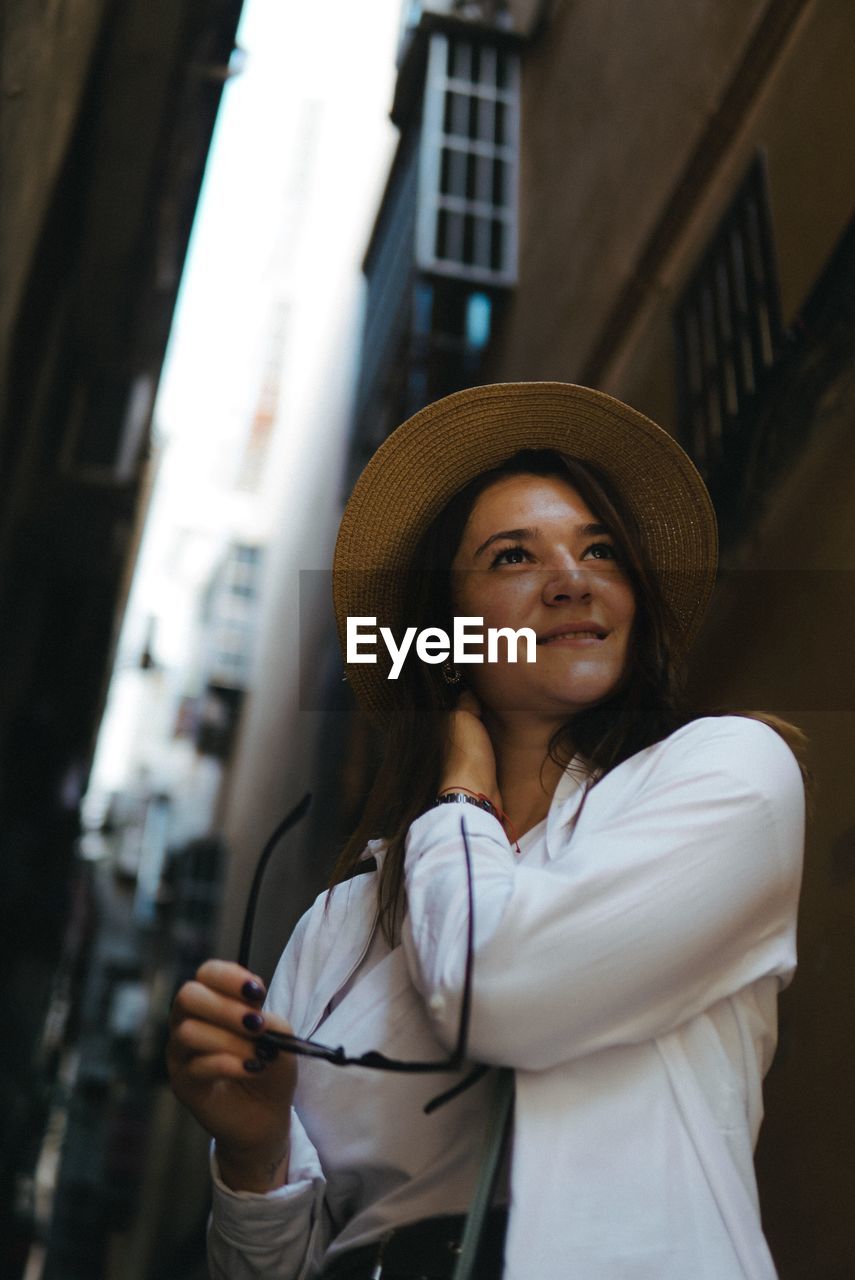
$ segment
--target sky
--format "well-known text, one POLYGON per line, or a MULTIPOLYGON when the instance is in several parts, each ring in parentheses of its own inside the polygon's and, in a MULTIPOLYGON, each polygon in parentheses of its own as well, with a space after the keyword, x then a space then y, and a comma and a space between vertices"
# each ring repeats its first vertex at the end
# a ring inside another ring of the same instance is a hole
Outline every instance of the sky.
POLYGON ((93 771, 93 783, 117 784, 123 773, 122 756, 132 749, 144 699, 119 687, 139 683, 138 660, 150 616, 156 618, 155 658, 169 670, 181 667, 191 637, 199 588, 233 528, 248 520, 247 502, 231 492, 271 351, 271 334, 284 315, 296 318, 283 336, 284 426, 292 459, 309 452, 308 439, 317 426, 306 409, 323 374, 334 332, 342 323, 336 300, 354 297, 359 267, 397 137, 388 115, 394 83, 400 0, 297 2, 293 0, 246 0, 237 39, 236 73, 226 84, 212 143, 154 413, 158 471, 119 645, 117 664, 93 771))
POLYGON ((298 3, 293 0, 247 0, 237 39, 245 69, 226 84, 162 380, 156 416, 160 432, 170 436, 179 430, 186 440, 208 440, 212 418, 223 431, 228 419, 239 432, 251 407, 263 352, 268 303, 279 270, 280 230, 288 202, 289 159, 300 146, 307 119, 300 108, 310 97, 321 111, 335 109, 339 92, 352 92, 352 78, 337 74, 336 61, 364 66, 366 86, 372 89, 379 70, 391 101, 399 0, 371 0, 368 5, 350 0, 298 3), (354 13, 365 15, 355 24, 354 13))
MULTIPOLYGON (((223 488, 232 482, 258 398, 269 349, 277 299, 287 294, 313 349, 323 350, 325 328, 337 318, 312 313, 312 299, 329 297, 329 276, 348 268, 327 246, 330 237, 342 235, 342 216, 362 221, 347 230, 364 249, 397 134, 387 117, 393 89, 399 0, 374 0, 368 5, 339 0, 308 4, 285 0, 247 0, 237 39, 244 69, 227 83, 204 182, 154 415, 154 431, 161 450, 160 470, 125 626, 124 653, 138 649, 146 615, 159 612, 164 597, 185 590, 185 581, 207 571, 200 539, 181 537, 180 525, 223 525, 223 488), (361 110, 351 99, 361 91, 373 126, 359 138, 359 169, 345 172, 352 161, 340 152, 341 115, 361 110), (363 179, 368 189, 360 194, 351 189, 363 179)), ((310 429, 297 413, 288 424, 293 450, 304 448, 301 433, 310 429)), ((169 617, 161 627, 161 645, 169 646, 169 617)))

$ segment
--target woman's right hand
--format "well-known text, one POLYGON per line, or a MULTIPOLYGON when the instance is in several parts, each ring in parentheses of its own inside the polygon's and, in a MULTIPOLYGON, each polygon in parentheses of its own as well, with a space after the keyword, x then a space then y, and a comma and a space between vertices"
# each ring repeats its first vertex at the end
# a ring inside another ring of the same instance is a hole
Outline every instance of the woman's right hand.
POLYGON ((233 1189, 268 1192, 287 1179, 291 1105, 297 1080, 296 1056, 283 1051, 272 1056, 255 1043, 262 1028, 291 1033, 291 1027, 283 1019, 259 1011, 265 992, 262 982, 242 966, 221 960, 208 960, 197 970, 196 978, 180 987, 173 1004, 167 1050, 167 1067, 174 1092, 215 1140, 221 1177, 233 1189))
POLYGON ((458 786, 486 796, 500 813, 503 808, 496 775, 496 757, 492 741, 482 719, 482 708, 476 696, 470 690, 463 690, 454 707, 448 714, 445 746, 440 776, 439 791, 458 786))

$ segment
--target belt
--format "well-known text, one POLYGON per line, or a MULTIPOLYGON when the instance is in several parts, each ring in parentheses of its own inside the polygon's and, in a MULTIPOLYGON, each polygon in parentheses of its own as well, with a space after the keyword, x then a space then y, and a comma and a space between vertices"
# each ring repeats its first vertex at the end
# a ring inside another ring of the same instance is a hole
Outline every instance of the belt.
MULTIPOLYGON (((467 1216, 461 1214, 433 1217, 397 1228, 376 1241, 338 1254, 323 1268, 321 1280, 450 1280, 459 1253, 467 1216)), ((488 1212, 474 1273, 476 1280, 501 1280, 507 1215, 507 1209, 495 1207, 488 1212)))

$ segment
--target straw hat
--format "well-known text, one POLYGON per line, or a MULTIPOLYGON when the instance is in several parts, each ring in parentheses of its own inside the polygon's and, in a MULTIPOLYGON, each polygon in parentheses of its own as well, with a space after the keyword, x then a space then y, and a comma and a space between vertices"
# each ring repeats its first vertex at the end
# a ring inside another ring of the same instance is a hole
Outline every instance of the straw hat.
MULTIPOLYGON (((554 449, 596 465, 609 476, 634 514, 642 533, 650 566, 655 569, 680 633, 675 640, 685 649, 696 634, 713 587, 717 558, 717 528, 712 502, 698 471, 674 438, 641 413, 603 392, 553 381, 486 385, 456 392, 424 408, 402 424, 381 444, 358 479, 342 517, 333 563, 333 594, 340 645, 344 654, 347 616, 371 616, 391 627, 398 641, 407 622, 402 615, 404 573, 425 530, 452 497, 480 473, 495 467, 522 449, 554 449)), ((377 664, 349 664, 346 675, 365 713, 382 725, 391 710, 392 698, 382 643, 377 645, 377 664)))

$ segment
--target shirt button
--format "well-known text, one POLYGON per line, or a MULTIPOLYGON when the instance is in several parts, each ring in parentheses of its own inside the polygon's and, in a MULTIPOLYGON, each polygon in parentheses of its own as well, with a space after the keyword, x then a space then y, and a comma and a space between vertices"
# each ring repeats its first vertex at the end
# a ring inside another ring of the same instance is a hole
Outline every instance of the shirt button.
POLYGON ((429 1007, 432 1012, 436 1013, 440 1013, 444 1012, 446 1005, 445 997, 439 993, 434 993, 429 1000, 429 1007))

